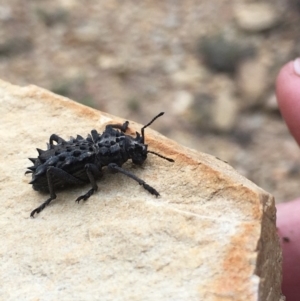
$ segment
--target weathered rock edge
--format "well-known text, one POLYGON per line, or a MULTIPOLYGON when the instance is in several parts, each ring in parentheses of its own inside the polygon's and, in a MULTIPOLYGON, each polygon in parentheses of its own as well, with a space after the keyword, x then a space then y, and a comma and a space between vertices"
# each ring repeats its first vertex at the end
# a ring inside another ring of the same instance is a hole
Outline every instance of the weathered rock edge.
MULTIPOLYGON (((124 166, 153 186, 161 193, 161 198, 156 199, 136 184, 120 175, 108 175, 99 182, 99 192, 84 204, 77 205, 72 201, 88 187, 78 188, 60 193, 57 200, 43 211, 36 219, 29 219, 29 212, 47 197, 32 190, 29 184, 29 178, 23 175, 28 162, 27 157, 36 156, 35 147, 44 148, 50 134, 55 133, 67 138, 79 134, 85 136, 94 128, 101 130, 107 122, 124 122, 123 119, 89 108, 35 86, 18 87, 0 80, 0 105, 1 119, 0 126, 2 163, 0 167, 0 188, 2 197, 1 216, 0 252, 2 259, 0 263, 1 298, 9 300, 40 298, 40 300, 55 300, 59 299, 86 300, 90 298, 105 300, 254 300, 278 301, 281 297, 281 252, 276 232, 276 211, 273 197, 239 174, 229 165, 214 157, 186 148, 150 129, 145 133, 149 148, 175 160, 174 165, 151 155, 142 168, 133 167, 130 163, 124 166)), ((130 133, 134 134, 142 126, 130 121, 130 133)))

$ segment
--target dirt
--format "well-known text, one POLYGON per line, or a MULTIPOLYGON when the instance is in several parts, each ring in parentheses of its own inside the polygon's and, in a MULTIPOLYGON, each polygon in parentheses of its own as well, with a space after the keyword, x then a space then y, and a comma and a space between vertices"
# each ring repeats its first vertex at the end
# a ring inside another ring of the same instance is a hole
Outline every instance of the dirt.
POLYGON ((283 64, 300 55, 299 32, 300 2, 296 0, 284 1, 263 1, 275 10, 277 20, 266 29, 249 31, 240 27, 235 18, 238 5, 256 1, 192 1, 102 1, 48 0, 39 1, 3 0, 0 5, 0 78, 18 85, 35 84, 112 114, 144 124, 162 110, 167 114, 152 126, 169 137, 187 146, 216 156, 232 165, 243 175, 274 195, 278 203, 300 196, 300 152, 279 114, 275 99, 274 85, 277 73, 283 64))

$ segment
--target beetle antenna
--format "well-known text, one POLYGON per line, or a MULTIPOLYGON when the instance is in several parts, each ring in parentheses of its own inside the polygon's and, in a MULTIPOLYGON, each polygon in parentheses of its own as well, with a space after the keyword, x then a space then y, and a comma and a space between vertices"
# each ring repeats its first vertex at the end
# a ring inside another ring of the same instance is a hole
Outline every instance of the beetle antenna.
POLYGON ((164 112, 159 113, 157 116, 156 116, 147 124, 141 128, 142 141, 140 142, 144 143, 144 137, 145 139, 144 134, 144 129, 149 126, 158 118, 164 114, 164 112))
POLYGON ((147 151, 147 153, 151 153, 154 154, 159 157, 169 161, 170 162, 174 162, 174 160, 170 158, 168 158, 157 153, 152 151, 147 151))

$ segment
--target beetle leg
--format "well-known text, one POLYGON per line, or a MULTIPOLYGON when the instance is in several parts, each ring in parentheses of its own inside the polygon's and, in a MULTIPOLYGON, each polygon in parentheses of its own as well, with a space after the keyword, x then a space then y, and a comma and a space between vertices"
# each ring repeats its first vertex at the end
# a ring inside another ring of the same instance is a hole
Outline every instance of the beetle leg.
POLYGON ((159 196, 159 194, 154 188, 149 185, 144 181, 139 178, 130 172, 126 170, 114 163, 110 163, 109 165, 108 163, 108 168, 112 170, 113 171, 117 171, 124 174, 125 175, 131 178, 137 182, 140 184, 138 185, 142 185, 144 189, 145 189, 152 194, 156 196, 159 196))
POLYGON ((31 212, 30 216, 33 217, 34 217, 35 213, 40 213, 50 202, 56 198, 56 195, 54 191, 54 188, 52 180, 53 170, 52 172, 52 167, 51 167, 47 169, 47 178, 48 186, 50 194, 50 198, 49 198, 43 203, 38 207, 31 212))
POLYGON ((81 199, 82 200, 86 201, 94 192, 98 190, 98 187, 96 183, 95 178, 99 178, 103 175, 102 174, 101 170, 94 164, 86 164, 85 167, 86 172, 92 186, 92 187, 88 192, 83 195, 78 197, 75 201, 79 203, 81 199))
POLYGON ((128 128, 129 123, 127 120, 123 125, 117 124, 110 124, 106 126, 106 129, 111 128, 113 128, 121 130, 122 132, 126 132, 126 131, 128 128))
MULTIPOLYGON (((40 213, 45 207, 49 205, 49 204, 52 200, 56 199, 56 196, 54 188, 54 184, 53 180, 60 180, 60 179, 67 185, 79 185, 85 183, 81 180, 76 178, 65 171, 59 168, 58 168, 51 166, 47 168, 46 174, 49 192, 50 192, 50 198, 49 198, 43 203, 38 207, 31 212, 30 216, 33 217, 36 213, 40 213)), ((33 179, 33 183, 34 185, 34 181, 33 179)))

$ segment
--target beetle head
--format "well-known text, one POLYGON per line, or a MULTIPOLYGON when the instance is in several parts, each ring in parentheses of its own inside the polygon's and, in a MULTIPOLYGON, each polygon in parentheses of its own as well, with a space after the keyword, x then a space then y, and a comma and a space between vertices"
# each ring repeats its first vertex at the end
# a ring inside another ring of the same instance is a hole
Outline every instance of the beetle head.
POLYGON ((144 131, 146 127, 150 126, 156 119, 164 114, 164 112, 161 112, 156 116, 147 124, 141 128, 141 134, 137 132, 136 133, 136 137, 133 141, 129 151, 131 159, 132 159, 133 163, 140 165, 146 160, 148 152, 156 155, 171 162, 174 162, 174 160, 163 156, 157 153, 152 151, 148 151, 148 145, 144 143, 145 141, 145 135, 144 131))
POLYGON ((148 151, 147 150, 148 145, 146 145, 142 143, 135 140, 133 140, 129 149, 129 155, 132 160, 133 163, 138 165, 142 165, 145 160, 146 160, 148 151))

